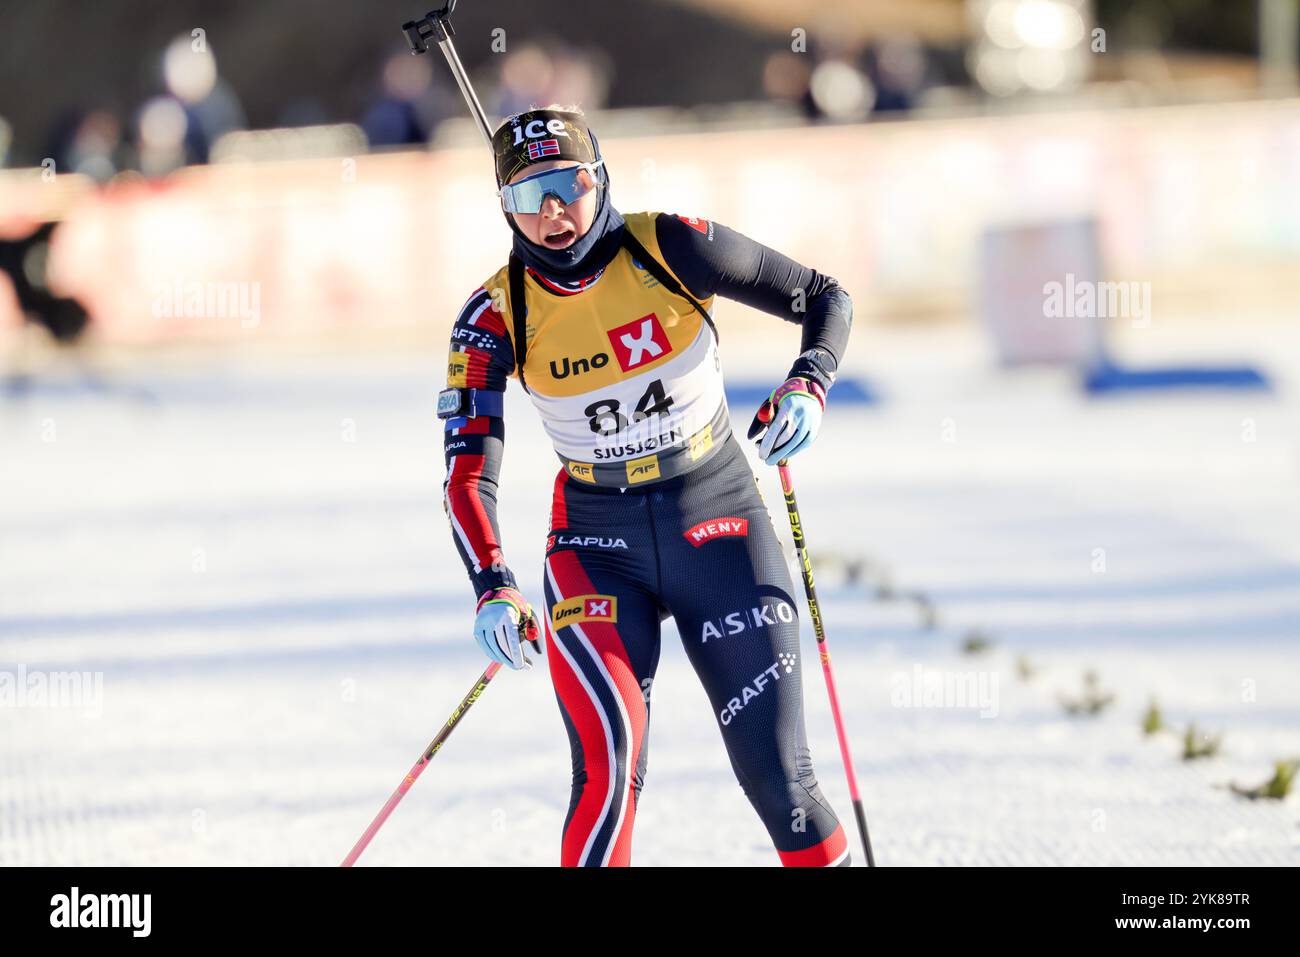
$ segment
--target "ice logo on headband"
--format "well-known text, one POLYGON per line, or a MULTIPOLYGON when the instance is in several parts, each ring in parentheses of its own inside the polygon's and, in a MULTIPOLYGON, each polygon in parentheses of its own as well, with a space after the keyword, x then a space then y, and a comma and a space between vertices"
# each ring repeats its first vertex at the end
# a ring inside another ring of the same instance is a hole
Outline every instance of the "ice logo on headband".
POLYGON ((512 144, 519 147, 525 139, 537 139, 548 136, 558 136, 569 137, 564 121, 558 118, 553 118, 548 121, 534 119, 523 125, 515 124, 513 128, 514 139, 512 144))

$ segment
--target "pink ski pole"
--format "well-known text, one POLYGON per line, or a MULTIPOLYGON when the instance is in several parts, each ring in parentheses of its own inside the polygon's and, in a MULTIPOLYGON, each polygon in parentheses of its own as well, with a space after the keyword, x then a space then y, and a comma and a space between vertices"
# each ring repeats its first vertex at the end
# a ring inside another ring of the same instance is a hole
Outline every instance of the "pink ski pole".
POLYGON ((874 867, 875 863, 867 827, 867 823, 839 701, 822 619, 815 591, 810 555, 807 550, 791 476, 785 459, 778 461, 778 469, 795 546, 801 562, 802 576, 819 652, 832 713, 856 819, 868 866, 874 867))
POLYGON ((351 867, 359 857, 440 748, 463 715, 481 695, 488 684, 502 666, 497 662, 493 661, 453 712, 445 724, 383 806, 342 863, 341 867, 351 867))
MULTIPOLYGON (((464 697, 435 737, 375 817, 342 863, 341 867, 351 867, 363 852, 402 799, 410 789, 467 711, 478 699, 502 666, 499 662, 493 661, 483 673, 472 688, 464 697)), ((523 625, 524 637, 540 652, 537 621, 531 616, 523 625)))

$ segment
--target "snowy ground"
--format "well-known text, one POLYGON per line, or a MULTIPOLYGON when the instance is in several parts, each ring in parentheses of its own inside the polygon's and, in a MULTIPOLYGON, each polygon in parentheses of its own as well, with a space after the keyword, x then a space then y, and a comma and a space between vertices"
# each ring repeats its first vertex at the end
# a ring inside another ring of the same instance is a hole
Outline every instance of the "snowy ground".
MULTIPOLYGON (((881 602, 825 566, 822 598, 878 859, 885 864, 1300 864, 1300 803, 1244 802, 1220 785, 1264 781, 1275 759, 1300 755, 1300 467, 1297 334, 1282 348, 1271 331, 1206 342, 1143 340, 1152 355, 1223 353, 1262 360, 1282 385, 1278 395, 1176 396, 1086 402, 1059 372, 994 373, 973 333, 951 328, 921 335, 870 331, 858 339, 858 367, 888 398, 881 407, 834 407, 819 443, 795 468, 814 555, 870 558, 902 590, 924 590, 938 608, 938 627, 926 631, 908 601, 881 602), (1151 695, 1176 729, 1191 721, 1225 736, 1219 758, 1186 764, 1174 736, 1143 739, 1138 723, 1151 695), (916 669, 952 679, 972 672, 990 697, 962 708, 904 701, 916 669), (1077 691, 1088 668, 1118 700, 1095 719, 1066 717, 1057 695, 1077 691), (963 656, 959 645, 972 627, 995 639, 988 654, 963 656), (1039 670, 1029 683, 1016 675, 1020 655, 1039 670)), ((0 864, 336 864, 484 665, 467 632, 472 601, 440 508, 441 450, 431 411, 443 354, 433 348, 397 356, 152 361, 117 377, 153 392, 154 400, 50 384, 0 410, 0 673, 102 672, 102 698, 73 707, 0 706, 0 864)), ((568 748, 545 672, 501 675, 375 841, 364 864, 554 863, 567 796, 568 748)), ((709 707, 668 627, 652 722, 650 764, 633 851, 638 864, 774 864, 766 836, 732 778, 709 707)), ((508 552, 535 602, 553 461, 530 409, 511 397, 503 515, 508 552)), ((825 791, 848 825, 851 815, 818 670, 805 670, 811 741, 825 791)), ((764 494, 780 508, 775 475, 765 474, 764 494)))

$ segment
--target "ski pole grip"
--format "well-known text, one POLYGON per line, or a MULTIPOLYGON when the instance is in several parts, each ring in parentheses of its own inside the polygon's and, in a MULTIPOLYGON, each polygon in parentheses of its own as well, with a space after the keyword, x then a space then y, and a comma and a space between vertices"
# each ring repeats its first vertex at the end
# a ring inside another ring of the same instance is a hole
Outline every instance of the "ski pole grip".
POLYGON ((530 614, 522 623, 522 632, 523 636, 533 647, 538 654, 542 654, 540 627, 538 623, 535 610, 530 608, 530 614))

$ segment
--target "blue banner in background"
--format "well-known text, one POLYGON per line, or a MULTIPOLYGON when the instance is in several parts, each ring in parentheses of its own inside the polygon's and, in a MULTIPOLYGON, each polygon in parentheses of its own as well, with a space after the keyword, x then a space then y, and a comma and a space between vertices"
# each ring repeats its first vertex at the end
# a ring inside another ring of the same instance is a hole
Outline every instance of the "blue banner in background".
MULTIPOLYGON (((833 385, 827 404, 838 405, 846 404, 867 405, 876 405, 882 401, 882 397, 866 380, 858 378, 841 378, 833 385)), ((770 394, 778 383, 738 382, 728 381, 725 391, 728 406, 734 410, 750 406, 757 408, 770 394)))

